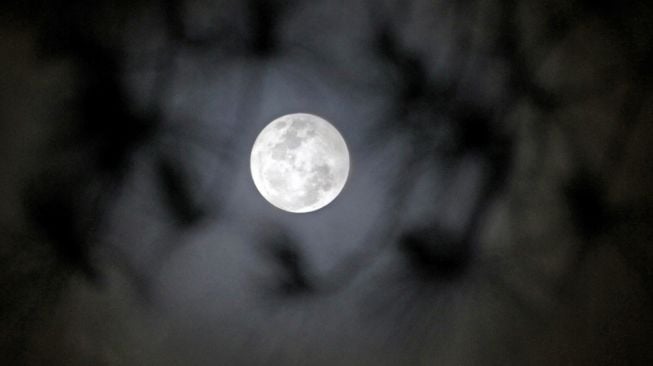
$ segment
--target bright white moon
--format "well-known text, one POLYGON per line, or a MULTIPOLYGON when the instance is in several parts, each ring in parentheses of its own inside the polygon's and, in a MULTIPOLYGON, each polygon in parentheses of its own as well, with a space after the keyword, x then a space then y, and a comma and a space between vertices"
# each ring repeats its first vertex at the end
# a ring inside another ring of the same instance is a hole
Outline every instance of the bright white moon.
POLYGON ((304 213, 317 210, 325 206, 335 199, 343 189, 348 176, 350 163, 348 149, 342 136, 329 122, 317 116, 303 113, 284 115, 272 121, 260 132, 252 148, 250 166, 254 183, 263 197, 273 205, 283 210, 296 213, 304 213))

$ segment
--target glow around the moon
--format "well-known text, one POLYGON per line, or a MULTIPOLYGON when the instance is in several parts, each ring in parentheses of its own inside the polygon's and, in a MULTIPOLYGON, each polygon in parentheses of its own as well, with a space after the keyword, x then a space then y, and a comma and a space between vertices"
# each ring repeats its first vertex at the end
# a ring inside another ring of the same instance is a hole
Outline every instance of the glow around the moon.
POLYGON ((343 137, 329 122, 317 116, 303 113, 284 115, 273 121, 262 130, 255 141, 251 154, 250 165, 253 180, 260 194, 274 206, 286 211, 300 213, 315 211, 325 206, 335 199, 343 189, 349 173, 349 153, 343 137))

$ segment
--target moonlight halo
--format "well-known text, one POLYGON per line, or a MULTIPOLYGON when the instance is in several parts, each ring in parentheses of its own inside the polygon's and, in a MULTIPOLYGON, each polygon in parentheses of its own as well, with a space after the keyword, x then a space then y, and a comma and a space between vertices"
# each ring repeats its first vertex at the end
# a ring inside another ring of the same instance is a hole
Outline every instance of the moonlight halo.
POLYGON ((253 145, 250 161, 251 174, 256 188, 265 199, 276 207, 289 212, 298 213, 312 212, 329 204, 340 194, 346 182, 349 172, 349 154, 345 141, 335 127, 321 117, 305 113, 296 113, 282 116, 272 121, 260 132, 253 145))

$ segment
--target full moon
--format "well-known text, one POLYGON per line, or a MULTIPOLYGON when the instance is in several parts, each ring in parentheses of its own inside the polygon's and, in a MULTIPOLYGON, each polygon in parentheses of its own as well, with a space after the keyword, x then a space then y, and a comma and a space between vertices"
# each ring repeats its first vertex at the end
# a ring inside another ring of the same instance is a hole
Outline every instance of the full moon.
POLYGON ((320 117, 311 114, 297 113, 280 117, 271 122, 260 132, 253 145, 250 162, 251 173, 255 186, 263 197, 277 208, 294 213, 304 213, 318 210, 333 201, 341 192, 346 182, 349 172, 349 153, 344 139, 335 127, 320 117))

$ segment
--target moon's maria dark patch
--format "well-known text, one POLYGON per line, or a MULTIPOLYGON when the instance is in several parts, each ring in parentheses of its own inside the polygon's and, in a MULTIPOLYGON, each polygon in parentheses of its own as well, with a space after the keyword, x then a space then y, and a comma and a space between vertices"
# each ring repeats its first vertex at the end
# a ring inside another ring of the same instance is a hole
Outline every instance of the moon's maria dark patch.
POLYGON ((282 142, 279 144, 282 144, 289 149, 295 149, 302 145, 303 141, 298 135, 298 131, 294 127, 294 123, 287 129, 289 130, 285 131, 281 138, 282 142))
POLYGON ((315 187, 323 191, 329 191, 332 186, 332 181, 333 183, 334 178, 332 174, 331 169, 327 164, 321 164, 316 166, 310 171, 316 174, 311 178, 311 184, 315 187))

